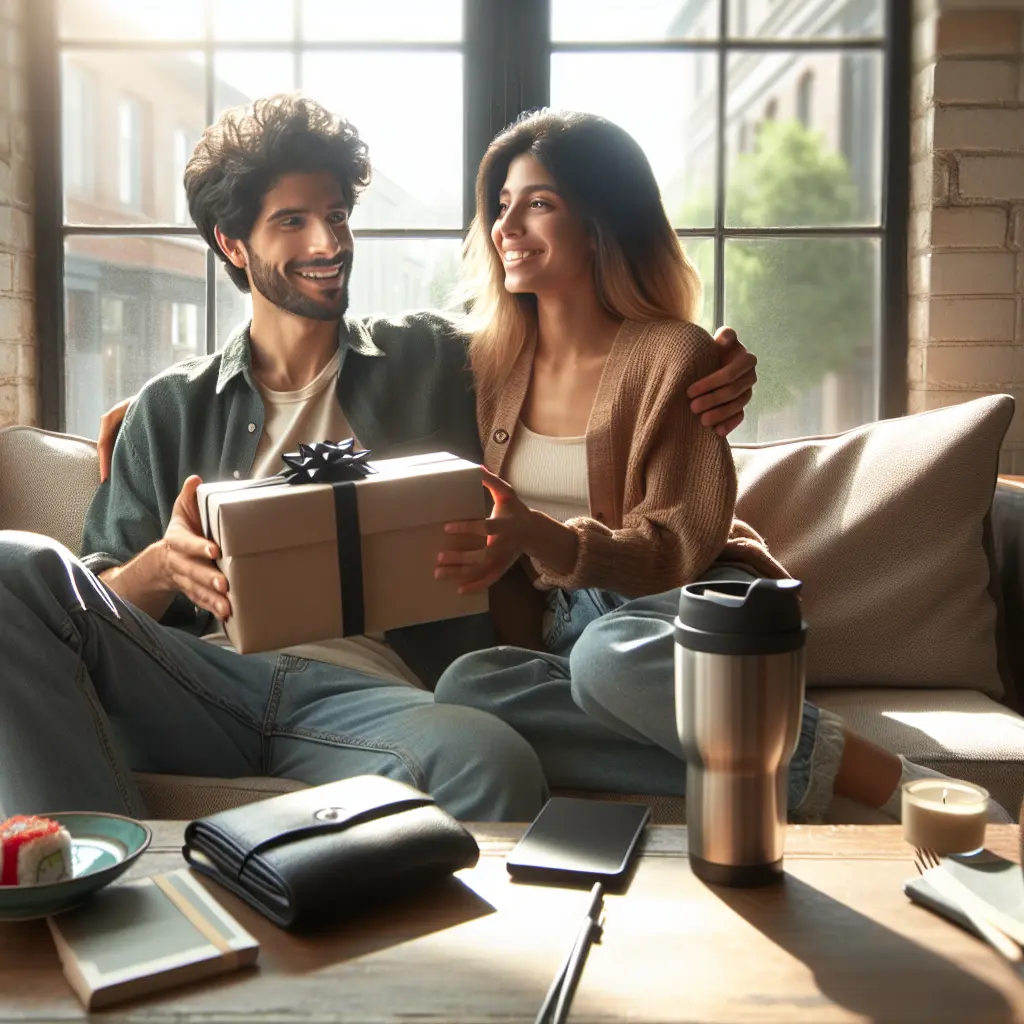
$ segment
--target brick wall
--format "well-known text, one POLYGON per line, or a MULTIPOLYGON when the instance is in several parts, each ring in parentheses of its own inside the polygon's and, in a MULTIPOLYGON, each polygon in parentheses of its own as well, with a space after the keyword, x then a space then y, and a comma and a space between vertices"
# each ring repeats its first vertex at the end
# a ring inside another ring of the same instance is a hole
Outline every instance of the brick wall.
POLYGON ((33 0, 0 0, 0 426, 16 423, 34 423, 36 419, 36 360, 33 297, 33 253, 32 186, 29 147, 24 20, 26 4, 33 0))
POLYGON ((1024 60, 1024 0, 915 0, 911 158, 909 408, 911 412, 952 404, 986 394, 1008 391, 1017 399, 1018 409, 1003 446, 1000 469, 1024 474, 1024 60))

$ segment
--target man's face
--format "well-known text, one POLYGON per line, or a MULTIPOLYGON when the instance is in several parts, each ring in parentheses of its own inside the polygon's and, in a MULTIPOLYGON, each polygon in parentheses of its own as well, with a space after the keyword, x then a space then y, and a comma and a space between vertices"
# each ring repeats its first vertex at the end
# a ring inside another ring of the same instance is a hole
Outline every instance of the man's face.
POLYGON ((264 197, 261 211, 248 241, 242 245, 251 287, 278 308, 299 317, 323 321, 339 320, 348 308, 348 287, 352 264, 354 243, 349 223, 349 210, 338 182, 329 172, 287 174, 280 178, 264 197))

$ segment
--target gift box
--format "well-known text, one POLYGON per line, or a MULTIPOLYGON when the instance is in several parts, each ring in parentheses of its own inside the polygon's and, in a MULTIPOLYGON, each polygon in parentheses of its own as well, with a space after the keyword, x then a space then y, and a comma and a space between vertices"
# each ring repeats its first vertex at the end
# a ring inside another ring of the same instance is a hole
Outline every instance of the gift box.
POLYGON ((217 543, 221 556, 217 564, 228 580, 232 611, 223 628, 239 653, 255 653, 351 635, 370 633, 483 612, 488 608, 487 592, 459 595, 454 581, 434 579, 437 554, 443 547, 445 522, 487 517, 479 465, 442 453, 370 462, 347 443, 300 446, 300 452, 284 457, 290 468, 280 476, 264 480, 202 484, 197 493, 204 534, 217 543))

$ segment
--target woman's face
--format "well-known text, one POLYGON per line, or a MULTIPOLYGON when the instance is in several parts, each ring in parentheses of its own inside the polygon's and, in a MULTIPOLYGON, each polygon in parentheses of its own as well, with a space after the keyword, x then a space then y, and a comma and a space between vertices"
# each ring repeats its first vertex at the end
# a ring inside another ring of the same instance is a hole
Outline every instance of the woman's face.
POLYGON ((511 161, 499 199, 499 211, 491 231, 492 241, 503 261, 506 290, 512 293, 544 293, 563 292, 581 285, 592 286, 593 246, 584 222, 570 207, 552 178, 535 157, 522 153, 511 161))

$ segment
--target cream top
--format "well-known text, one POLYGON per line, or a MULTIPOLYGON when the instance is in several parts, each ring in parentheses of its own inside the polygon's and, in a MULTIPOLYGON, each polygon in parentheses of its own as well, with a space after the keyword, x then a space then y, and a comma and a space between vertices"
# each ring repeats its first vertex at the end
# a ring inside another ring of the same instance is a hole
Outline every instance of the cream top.
POLYGON ((274 391, 264 386, 257 378, 256 383, 264 402, 264 427, 258 443, 251 475, 253 479, 260 479, 274 474, 284 468, 282 455, 296 449, 299 442, 309 443, 326 440, 337 442, 347 438, 351 432, 336 396, 336 385, 340 364, 340 353, 336 352, 324 368, 309 384, 298 390, 286 392, 274 391))
MULTIPOLYGON (((300 390, 288 392, 272 391, 256 381, 263 399, 265 412, 264 428, 258 444, 251 477, 257 479, 271 476, 284 468, 282 455, 296 449, 299 442, 309 443, 325 440, 339 442, 352 434, 336 397, 336 385, 340 364, 340 354, 336 354, 314 380, 300 390)), ((399 656, 378 636, 356 636, 328 640, 287 648, 283 653, 356 671, 369 676, 420 686, 420 681, 399 656)), ((204 638, 222 647, 231 647, 225 634, 219 631, 204 638)))
POLYGON ((549 436, 534 433, 520 419, 513 433, 505 466, 505 478, 525 504, 560 521, 589 516, 589 497, 586 436, 566 437, 549 436))

